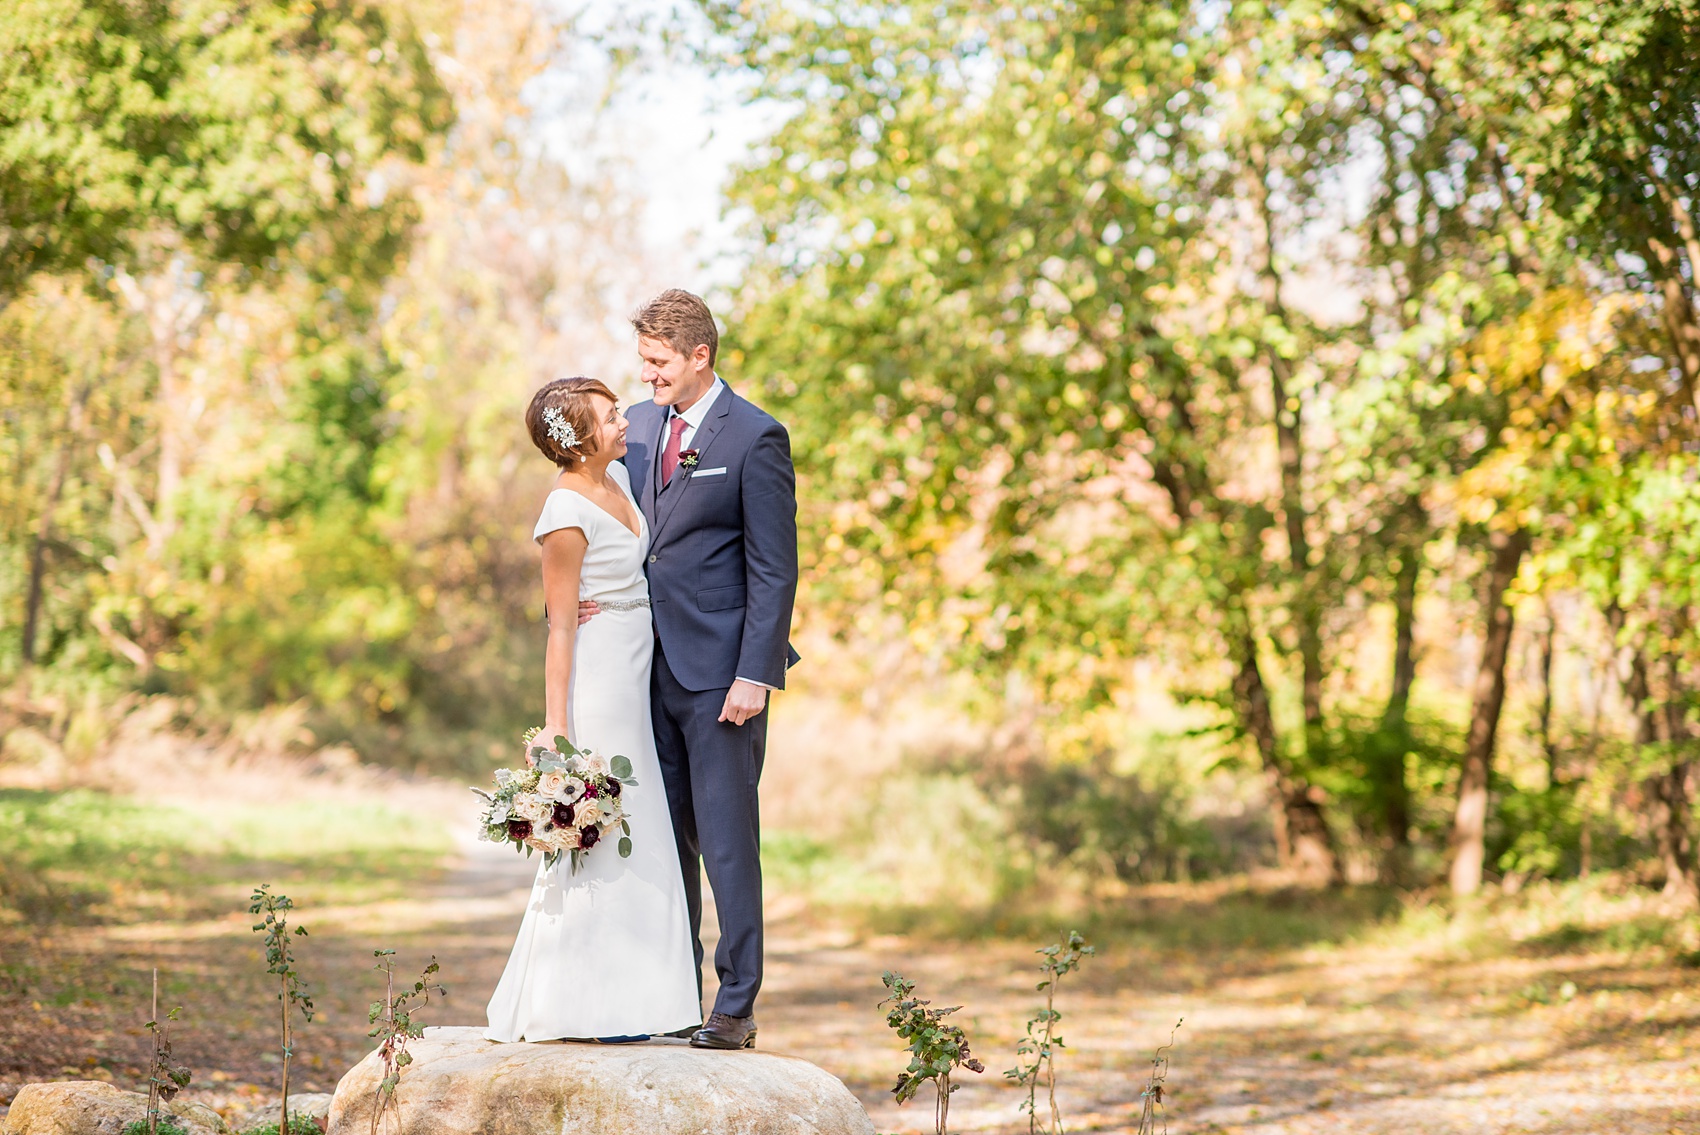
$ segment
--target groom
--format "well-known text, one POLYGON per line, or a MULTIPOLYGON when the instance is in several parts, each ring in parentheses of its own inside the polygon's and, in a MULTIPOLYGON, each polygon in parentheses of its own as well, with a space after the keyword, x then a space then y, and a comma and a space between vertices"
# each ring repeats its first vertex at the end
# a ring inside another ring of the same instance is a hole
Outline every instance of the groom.
POLYGON ((757 787, 766 749, 768 695, 784 685, 786 668, 798 659, 787 640, 798 579, 795 482, 787 432, 775 419, 734 393, 713 371, 719 341, 712 314, 699 296, 674 288, 649 301, 633 317, 645 381, 654 400, 629 409, 625 464, 652 535, 647 568, 656 635, 651 692, 657 748, 683 873, 700 989, 703 957, 701 872, 705 868, 717 905, 720 935, 714 959, 720 985, 713 1013, 690 1038, 695 1047, 725 1049, 755 1047, 754 1005, 762 977, 763 932, 757 787))

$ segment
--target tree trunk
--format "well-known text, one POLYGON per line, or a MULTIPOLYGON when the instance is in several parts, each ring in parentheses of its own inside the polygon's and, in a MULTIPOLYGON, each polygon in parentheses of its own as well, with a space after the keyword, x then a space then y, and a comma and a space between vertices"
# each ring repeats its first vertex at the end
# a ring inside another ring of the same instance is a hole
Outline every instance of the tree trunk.
POLYGON ((158 449, 156 486, 149 537, 151 550, 157 557, 175 531, 177 498, 185 464, 184 400, 179 381, 180 340, 194 330, 208 307, 206 295, 192 284, 188 266, 181 257, 171 257, 162 272, 140 279, 120 270, 113 280, 133 310, 143 316, 148 327, 158 382, 156 402, 158 449))
MULTIPOLYGON (((1269 368, 1280 480, 1281 508, 1295 593, 1292 604, 1302 668, 1302 700, 1307 755, 1318 758, 1322 745, 1322 705, 1323 669, 1319 604, 1315 601, 1303 489, 1304 454, 1300 399, 1296 392, 1291 360, 1281 353, 1276 344, 1270 342, 1264 354, 1269 368)), ((1266 311, 1285 327, 1290 325, 1280 293, 1280 275, 1276 266, 1274 216, 1268 202, 1268 166, 1263 146, 1253 143, 1250 154, 1254 186, 1263 228, 1263 262, 1261 268, 1261 300, 1266 311)))
POLYGON ((83 409, 88 392, 86 387, 76 391, 67 410, 65 430, 60 440, 60 447, 54 475, 32 544, 26 598, 26 610, 21 642, 21 654, 23 665, 28 666, 34 663, 41 608, 44 596, 47 546, 52 536, 52 520, 67 480, 75 441, 81 432, 83 409))
MULTIPOLYGON (((1690 734, 1681 697, 1681 677, 1675 657, 1667 655, 1665 668, 1667 684, 1662 706, 1655 699, 1650 672, 1640 642, 1631 642, 1624 691, 1634 710, 1636 723, 1635 741, 1638 746, 1665 745, 1671 761, 1668 768, 1645 779, 1642 787, 1654 805, 1651 823, 1653 841, 1665 871, 1664 894, 1692 899, 1698 895, 1691 822, 1691 802, 1688 784, 1692 762, 1687 750, 1690 734)), ((1627 618, 1615 602, 1606 614, 1613 633, 1621 634, 1627 618)))
POLYGON ((1662 272, 1659 280, 1663 301, 1661 311, 1667 334, 1677 361, 1683 388, 1689 402, 1700 409, 1700 328, 1680 276, 1675 252, 1662 242, 1654 239, 1647 242, 1662 272))
POLYGON ((1697 878, 1692 830, 1692 808, 1689 787, 1692 733, 1687 721, 1681 673, 1674 653, 1665 657, 1666 685, 1663 713, 1663 739, 1670 749, 1670 767, 1653 779, 1654 796, 1658 801, 1658 848, 1665 867, 1664 893, 1691 901, 1700 898, 1700 882, 1697 878))
POLYGON ((1556 640, 1556 619, 1550 600, 1546 604, 1546 622, 1541 641, 1540 669, 1542 694, 1538 723, 1539 738, 1547 766, 1549 790, 1557 786, 1559 781, 1557 747, 1552 734, 1552 720, 1554 701, 1552 682, 1556 640))
POLYGON ((1660 269, 1659 282, 1664 300, 1662 312, 1688 400, 1700 410, 1700 320, 1688 292, 1688 285, 1700 272, 1700 233, 1681 195, 1673 190, 1655 167, 1652 180, 1660 200, 1670 213, 1678 245, 1686 252, 1689 262, 1686 282, 1677 249, 1657 238, 1650 238, 1647 245, 1660 269))
POLYGON ((158 433, 159 445, 154 514, 161 542, 175 532, 176 500, 182 473, 182 439, 177 425, 181 415, 176 371, 177 361, 176 337, 174 323, 161 327, 158 321, 150 320, 158 380, 158 433))
POLYGON ((1452 834, 1451 890, 1457 895, 1475 894, 1481 887, 1485 854, 1485 832, 1491 772, 1497 729, 1506 693, 1506 667, 1515 616, 1506 596, 1530 542, 1527 531, 1494 532, 1489 543, 1492 550, 1485 597, 1486 631, 1482 659, 1474 685, 1470 723, 1461 773, 1452 834))
POLYGON ((1255 638, 1242 611, 1233 618, 1237 624, 1229 634, 1236 670, 1232 688, 1241 725, 1255 742, 1274 806, 1272 810, 1278 854, 1281 864, 1314 883, 1336 884, 1344 880, 1331 831, 1308 783, 1288 771, 1279 753, 1278 736, 1257 659, 1255 638))
POLYGON ((53 515, 61 496, 69 462, 70 441, 68 437, 61 442, 60 460, 34 536, 30 555, 25 618, 22 632, 21 651, 22 662, 26 667, 34 663, 36 650, 36 640, 45 584, 47 545, 51 537, 53 515))
POLYGON ((1409 747, 1408 703, 1415 676, 1414 638, 1415 606, 1420 573, 1420 543, 1403 549, 1394 581, 1395 637, 1390 691, 1376 742, 1371 771, 1386 841, 1378 873, 1381 882, 1392 886, 1404 880, 1409 862, 1410 795, 1403 762, 1409 747))

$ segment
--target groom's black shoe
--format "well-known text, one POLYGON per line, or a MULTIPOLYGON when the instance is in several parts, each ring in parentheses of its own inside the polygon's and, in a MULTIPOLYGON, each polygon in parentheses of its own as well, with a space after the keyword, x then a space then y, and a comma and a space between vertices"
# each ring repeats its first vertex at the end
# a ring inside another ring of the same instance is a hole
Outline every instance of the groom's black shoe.
POLYGON ((734 1017, 716 1012, 711 1014, 706 1025, 693 1034, 690 1042, 692 1047, 731 1050, 754 1047, 757 1032, 756 1023, 753 1017, 734 1017))

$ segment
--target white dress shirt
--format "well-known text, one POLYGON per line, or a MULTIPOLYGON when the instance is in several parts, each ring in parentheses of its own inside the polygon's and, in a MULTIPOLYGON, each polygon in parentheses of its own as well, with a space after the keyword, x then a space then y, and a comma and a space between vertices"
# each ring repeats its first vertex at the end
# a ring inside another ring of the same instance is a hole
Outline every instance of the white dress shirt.
POLYGON ((683 418, 687 426, 680 437, 680 447, 681 451, 690 449, 697 431, 707 416, 709 411, 726 388, 724 383, 716 374, 713 382, 707 391, 688 410, 680 411, 674 406, 668 420, 669 431, 674 418, 683 418))
MULTIPOLYGON (((687 409, 682 411, 674 407, 668 419, 668 430, 675 418, 683 419, 687 424, 680 436, 680 452, 691 449, 696 433, 717 400, 727 388, 716 372, 714 380, 707 392, 687 409)), ((738 675, 737 679, 770 691, 776 688, 738 675)))

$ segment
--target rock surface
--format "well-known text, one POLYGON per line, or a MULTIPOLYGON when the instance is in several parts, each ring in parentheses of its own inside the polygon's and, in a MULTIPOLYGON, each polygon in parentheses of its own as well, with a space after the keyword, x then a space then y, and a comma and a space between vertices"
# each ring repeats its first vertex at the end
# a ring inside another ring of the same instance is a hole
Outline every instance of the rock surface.
MULTIPOLYGON (((477 1027, 430 1028, 409 1046, 415 1061, 404 1070, 396 1095, 397 1107, 381 1128, 386 1135, 687 1135, 873 1135, 874 1127, 855 1097, 834 1077, 804 1060, 757 1051, 718 1052, 693 1049, 680 1040, 605 1046, 572 1043, 500 1044, 485 1040, 477 1027)), ((374 1052, 342 1078, 330 1114, 329 1135, 368 1135, 382 1068, 374 1052)))
MULTIPOLYGON (((98 1080, 25 1085, 18 1092, 0 1128, 4 1135, 118 1135, 128 1123, 146 1120, 147 1094, 125 1091, 98 1080)), ((174 1118, 191 1135, 230 1135, 230 1129, 218 1114, 202 1104, 178 1102, 164 1105, 161 1112, 174 1118)))

